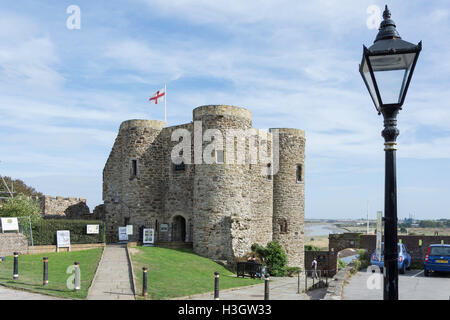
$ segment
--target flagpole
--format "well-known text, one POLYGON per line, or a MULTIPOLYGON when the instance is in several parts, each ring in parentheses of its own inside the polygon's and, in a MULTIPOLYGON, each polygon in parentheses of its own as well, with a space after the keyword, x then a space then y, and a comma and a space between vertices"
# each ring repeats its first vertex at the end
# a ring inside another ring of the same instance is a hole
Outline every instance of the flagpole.
POLYGON ((167 96, 166 83, 164 89, 165 94, 164 101, 165 101, 164 112, 164 120, 166 123, 167 126, 167 117, 166 108, 167 96))

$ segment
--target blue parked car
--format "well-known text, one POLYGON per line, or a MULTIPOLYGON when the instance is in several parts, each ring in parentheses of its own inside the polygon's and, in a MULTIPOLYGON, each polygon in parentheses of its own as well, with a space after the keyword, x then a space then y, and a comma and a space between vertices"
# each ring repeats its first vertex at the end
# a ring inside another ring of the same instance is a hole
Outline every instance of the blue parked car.
MULTIPOLYGON (((406 269, 409 269, 411 265, 411 257, 407 250, 406 246, 402 243, 398 243, 398 267, 399 273, 404 274, 406 269)), ((371 265, 375 265, 381 268, 381 270, 384 266, 384 258, 383 254, 384 250, 384 243, 382 243, 381 246, 381 250, 382 254, 381 257, 381 261, 377 260, 376 252, 373 253, 371 257, 371 265)))
POLYGON ((450 272, 450 245, 440 244, 431 244, 428 248, 424 263, 424 276, 429 276, 431 271, 437 271, 450 272))

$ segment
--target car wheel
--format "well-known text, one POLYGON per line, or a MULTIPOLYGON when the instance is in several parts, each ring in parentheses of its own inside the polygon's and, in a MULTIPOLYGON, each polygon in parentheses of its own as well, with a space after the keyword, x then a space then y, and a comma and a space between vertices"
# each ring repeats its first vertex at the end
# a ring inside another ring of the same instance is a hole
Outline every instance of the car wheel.
POLYGON ((426 269, 424 269, 424 275, 425 277, 429 277, 429 275, 430 275, 428 270, 426 269))
POLYGON ((409 262, 409 264, 407 268, 405 269, 410 270, 411 270, 411 262, 409 262))
POLYGON ((404 262, 400 270, 400 274, 405 274, 405 272, 406 266, 404 262))

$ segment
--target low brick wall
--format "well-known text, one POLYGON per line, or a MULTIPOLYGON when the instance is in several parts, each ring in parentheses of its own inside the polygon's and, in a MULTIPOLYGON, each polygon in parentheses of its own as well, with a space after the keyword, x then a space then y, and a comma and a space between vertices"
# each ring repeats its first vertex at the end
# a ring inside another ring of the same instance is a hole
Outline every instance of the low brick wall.
POLYGON ((342 300, 343 286, 344 288, 345 282, 351 275, 350 270, 354 267, 354 263, 349 263, 346 267, 338 271, 336 275, 328 282, 327 292, 322 300, 342 300))
MULTIPOLYGON (((39 246, 34 246, 34 248, 33 249, 30 245, 28 248, 25 253, 31 254, 42 253, 57 252, 57 248, 56 245, 41 245, 39 246)), ((70 250, 71 251, 76 251, 105 247, 106 243, 93 243, 91 244, 72 244, 70 250)), ((69 248, 61 248, 60 247, 59 252, 67 252, 69 248)))
POLYGON ((27 253, 28 243, 26 236, 20 233, 0 233, 0 255, 6 256, 9 255, 13 255, 14 252, 18 252, 21 254, 27 253))
MULTIPOLYGON (((450 244, 450 236, 434 236, 412 235, 399 235, 398 238, 406 247, 408 251, 412 251, 411 258, 412 256, 412 263, 416 263, 423 264, 427 251, 429 244, 440 244, 442 240, 446 244, 450 244)), ((376 243, 376 235, 360 235, 360 247, 368 250, 368 253, 371 254, 375 251, 376 243)), ((384 236, 383 239, 384 242, 384 236)))
POLYGON ((333 276, 336 274, 337 266, 337 262, 338 258, 336 253, 332 251, 305 251, 305 270, 312 270, 312 262, 315 256, 318 262, 317 269, 323 271, 328 270, 328 276, 333 276))

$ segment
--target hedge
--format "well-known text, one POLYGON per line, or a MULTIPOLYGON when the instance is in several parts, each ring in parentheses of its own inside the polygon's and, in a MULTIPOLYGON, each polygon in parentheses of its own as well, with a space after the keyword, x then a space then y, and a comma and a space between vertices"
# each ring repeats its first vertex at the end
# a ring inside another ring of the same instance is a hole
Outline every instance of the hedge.
POLYGON ((105 243, 105 225, 103 221, 91 220, 77 220, 55 219, 44 219, 38 222, 37 222, 32 225, 32 236, 34 245, 56 245, 56 232, 59 230, 70 230, 70 238, 71 244, 105 243), (99 224, 99 234, 86 234, 87 224, 99 224))

